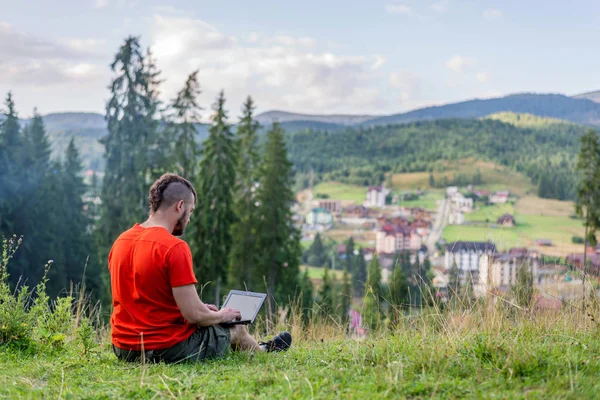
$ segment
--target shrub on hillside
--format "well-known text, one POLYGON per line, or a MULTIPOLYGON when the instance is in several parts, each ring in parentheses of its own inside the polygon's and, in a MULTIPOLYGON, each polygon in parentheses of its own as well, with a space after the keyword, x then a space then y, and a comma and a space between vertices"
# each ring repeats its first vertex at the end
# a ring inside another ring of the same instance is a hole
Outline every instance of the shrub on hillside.
POLYGON ((21 238, 14 236, 9 239, 3 239, 0 255, 0 345, 11 345, 31 350, 37 350, 50 351, 56 349, 62 349, 69 342, 81 342, 84 354, 94 347, 93 342, 96 336, 88 321, 83 318, 78 318, 79 324, 75 323, 76 319, 73 313, 73 298, 69 296, 58 298, 52 302, 47 294, 46 289, 48 271, 53 263, 51 259, 45 266, 44 275, 34 290, 29 290, 28 286, 23 285, 11 290, 8 280, 8 263, 15 253, 22 242, 21 238))

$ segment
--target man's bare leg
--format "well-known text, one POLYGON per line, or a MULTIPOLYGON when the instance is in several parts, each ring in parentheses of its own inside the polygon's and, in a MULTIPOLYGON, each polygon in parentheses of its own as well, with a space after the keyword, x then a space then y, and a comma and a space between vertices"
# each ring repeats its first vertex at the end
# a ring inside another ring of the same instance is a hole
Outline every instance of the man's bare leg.
POLYGON ((230 328, 231 344, 232 350, 237 351, 265 351, 249 333, 248 329, 246 325, 235 325, 230 328))

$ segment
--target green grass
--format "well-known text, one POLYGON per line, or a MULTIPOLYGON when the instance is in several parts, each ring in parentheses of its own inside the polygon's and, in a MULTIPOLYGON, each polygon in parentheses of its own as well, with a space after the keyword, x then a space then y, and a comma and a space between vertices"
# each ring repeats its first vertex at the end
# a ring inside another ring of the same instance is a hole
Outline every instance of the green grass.
MULTIPOLYGON (((322 279, 323 273, 324 273, 324 269, 323 268, 308 266, 301 266, 303 272, 305 268, 308 268, 309 274, 309 278, 312 279, 322 279)), ((329 273, 331 273, 335 275, 337 279, 341 279, 343 274, 342 270, 337 269, 335 270, 329 270, 329 273)), ((340 268, 343 266, 339 265, 335 268, 340 268)))
POLYGON ((511 247, 522 246, 534 246, 536 239, 551 239, 554 245, 549 251, 555 253, 562 253, 567 254, 574 251, 579 251, 571 242, 572 235, 583 236, 584 230, 582 221, 565 216, 549 215, 539 215, 523 214, 516 212, 514 206, 509 204, 499 205, 483 207, 471 213, 465 214, 466 221, 481 223, 475 226, 463 225, 449 225, 445 227, 442 236, 447 242, 460 240, 467 241, 482 241, 491 240, 501 249, 505 250, 511 247), (496 223, 497 218, 507 212, 513 214, 517 225, 513 227, 493 227, 496 223), (486 219, 489 219, 489 223, 485 223, 486 219))
POLYGON ((422 196, 417 200, 409 201, 404 201, 399 203, 400 206, 409 207, 413 208, 416 207, 424 208, 425 209, 435 211, 437 210, 437 204, 438 200, 442 200, 444 198, 444 194, 442 192, 434 191, 428 191, 422 196))
POLYGON ((317 194, 328 194, 330 199, 352 201, 358 204, 362 204, 366 199, 366 195, 368 188, 366 187, 344 184, 337 182, 323 182, 314 187, 313 192, 315 200, 317 194))
POLYGON ((333 337, 313 331, 302 336, 287 353, 269 354, 233 353, 220 360, 210 360, 198 364, 150 365, 130 364, 116 360, 106 344, 99 353, 84 357, 75 351, 33 355, 0 346, 0 398, 185 398, 288 398, 292 399, 429 398, 453 399, 458 398, 595 398, 600 390, 598 378, 600 374, 600 343, 598 329, 581 323, 572 323, 569 311, 559 315, 518 318, 508 315, 488 319, 472 314, 446 315, 447 319, 431 319, 430 324, 418 318, 407 319, 398 331, 361 340, 347 339, 339 332, 333 337))
POLYGON ((506 213, 514 215, 515 211, 514 206, 510 204, 500 204, 502 205, 482 206, 470 213, 465 213, 465 221, 476 221, 485 222, 486 220, 492 223, 496 223, 498 218, 506 213))

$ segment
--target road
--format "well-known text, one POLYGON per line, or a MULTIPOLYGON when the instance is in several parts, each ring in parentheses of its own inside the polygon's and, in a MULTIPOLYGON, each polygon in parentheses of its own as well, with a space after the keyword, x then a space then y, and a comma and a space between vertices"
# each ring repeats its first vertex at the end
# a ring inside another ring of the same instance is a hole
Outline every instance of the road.
POLYGON ((434 222, 430 233, 426 240, 426 245, 429 251, 430 257, 434 257, 433 256, 436 250, 435 244, 440 240, 443 230, 446 225, 448 219, 449 205, 449 199, 445 199, 438 202, 438 207, 434 222))

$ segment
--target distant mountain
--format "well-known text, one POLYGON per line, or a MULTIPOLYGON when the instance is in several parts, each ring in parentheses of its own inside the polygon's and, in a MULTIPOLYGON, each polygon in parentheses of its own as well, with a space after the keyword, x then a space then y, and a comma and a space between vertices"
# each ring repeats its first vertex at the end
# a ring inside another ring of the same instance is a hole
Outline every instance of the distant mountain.
POLYGON ((341 125, 353 125, 362 123, 372 119, 377 118, 377 116, 367 115, 314 115, 300 114, 275 110, 259 114, 255 117, 262 125, 270 125, 271 123, 276 121, 281 123, 293 121, 303 121, 320 122, 341 125))
POLYGON ((593 92, 589 92, 573 96, 573 98, 580 99, 585 99, 598 103, 600 103, 600 91, 591 91, 593 92))
POLYGON ((527 93, 511 95, 505 97, 489 99, 479 99, 439 106, 429 107, 408 112, 374 119, 366 121, 363 125, 371 126, 404 123, 425 120, 432 120, 446 118, 480 118, 490 114, 505 111, 517 113, 526 113, 544 117, 548 117, 561 119, 576 123, 590 125, 600 125, 600 105, 587 99, 578 99, 558 94, 531 94, 527 93))

